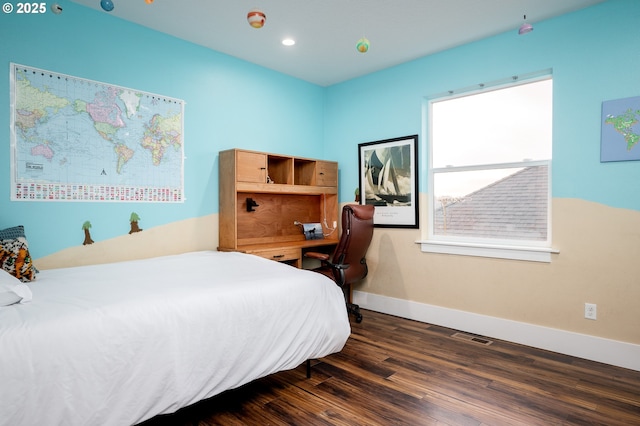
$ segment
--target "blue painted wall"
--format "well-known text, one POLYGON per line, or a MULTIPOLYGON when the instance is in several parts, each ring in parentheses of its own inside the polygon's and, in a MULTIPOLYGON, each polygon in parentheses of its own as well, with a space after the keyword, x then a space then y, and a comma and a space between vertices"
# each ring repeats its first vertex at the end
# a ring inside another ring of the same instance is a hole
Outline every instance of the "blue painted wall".
MULTIPOLYGON (((420 133, 423 143, 421 105, 424 97, 546 69, 553 69, 554 84, 553 196, 584 199, 622 208, 640 210, 640 162, 600 163, 601 106, 603 101, 640 95, 640 55, 637 50, 640 39, 640 0, 611 0, 604 3, 553 19, 537 23, 533 32, 519 37, 515 21, 513 31, 423 58, 327 88, 325 122, 325 152, 337 153, 341 168, 341 198, 348 201, 358 183, 358 143, 420 133)), ((420 183, 421 191, 427 192, 425 162, 423 160, 420 183)), ((427 159, 423 148, 421 158, 427 159)))
MULTIPOLYGON (((128 232, 128 215, 134 210, 142 217, 141 226, 147 228, 217 212, 217 151, 237 147, 340 161, 341 202, 351 200, 358 181, 357 143, 413 134, 422 134, 422 103, 425 96, 539 70, 552 69, 554 78, 554 119, 553 196, 585 199, 616 207, 640 210, 640 162, 599 163, 601 101, 640 95, 640 55, 636 52, 640 37, 640 2, 633 0, 614 0, 537 24, 533 33, 518 37, 515 24, 511 32, 439 53, 325 89, 159 33, 66 1, 63 15, 0 15, 0 89, 0 153, 0 228, 21 224, 27 227, 32 254, 36 258, 82 243, 81 224, 90 219, 93 240, 105 240, 128 232), (9 62, 36 67, 185 100, 185 192, 187 200, 184 204, 59 203, 9 202, 9 62)), ((420 181, 421 191, 427 191, 424 161, 420 181)))
POLYGON ((216 213, 218 209, 217 153, 221 150, 236 147, 316 158, 322 156, 323 94, 322 88, 174 38, 67 1, 61 3, 65 12, 55 16, 49 11, 43 15, 0 14, 0 127, 0 222, 0 229, 19 224, 25 224, 33 258, 38 258, 68 247, 83 244, 82 224, 88 219, 92 224, 91 235, 96 242, 128 233, 128 217, 133 210, 141 217, 140 227, 148 228, 172 222, 216 213), (10 202, 9 66, 11 62, 185 100, 185 188, 186 202, 181 204, 61 202, 10 202))

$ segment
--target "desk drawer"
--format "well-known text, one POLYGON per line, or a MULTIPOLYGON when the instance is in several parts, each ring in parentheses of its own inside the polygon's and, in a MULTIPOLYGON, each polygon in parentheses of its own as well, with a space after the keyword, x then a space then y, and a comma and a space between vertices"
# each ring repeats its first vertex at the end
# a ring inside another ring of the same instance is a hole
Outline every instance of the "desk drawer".
POLYGON ((282 261, 297 260, 301 258, 301 249, 297 248, 282 248, 280 249, 274 249, 262 250, 248 251, 248 253, 256 255, 272 260, 278 261, 282 261))

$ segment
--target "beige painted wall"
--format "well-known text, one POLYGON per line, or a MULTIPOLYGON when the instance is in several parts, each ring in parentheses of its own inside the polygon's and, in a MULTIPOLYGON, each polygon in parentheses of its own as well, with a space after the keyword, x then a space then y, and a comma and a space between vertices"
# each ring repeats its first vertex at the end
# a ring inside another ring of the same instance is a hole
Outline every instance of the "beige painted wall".
MULTIPOLYGON (((577 199, 553 199, 553 246, 561 252, 552 256, 552 263, 543 263, 426 253, 422 253, 416 241, 421 239, 421 230, 376 228, 368 255, 369 275, 357 289, 365 292, 600 337, 640 345, 640 212, 614 208, 577 199), (584 302, 597 303, 598 320, 594 321, 584 319, 584 302)), ((34 261, 37 267, 43 269, 141 258, 199 250, 216 249, 218 238, 217 214, 145 230, 141 232, 86 246, 73 247, 34 261)), ((426 198, 421 196, 421 211, 425 212, 426 198)))
MULTIPOLYGON (((421 230, 410 230, 377 228, 368 254, 369 276, 357 289, 365 292, 579 333, 631 343, 640 344, 640 216, 640 212, 608 207, 600 204, 574 199, 554 199, 552 223, 553 247, 560 250, 560 254, 552 255, 552 263, 544 263, 428 253, 423 253, 415 242, 421 239, 421 230), (584 319, 584 302, 597 303, 597 321, 584 319)), ((426 204, 426 196, 421 199, 421 210, 426 204)))
POLYGON ((91 245, 71 247, 41 258, 35 259, 34 263, 37 268, 42 270, 83 265, 109 263, 126 260, 138 259, 203 250, 215 250, 218 243, 218 214, 190 219, 161 226, 103 241, 98 241, 91 245))

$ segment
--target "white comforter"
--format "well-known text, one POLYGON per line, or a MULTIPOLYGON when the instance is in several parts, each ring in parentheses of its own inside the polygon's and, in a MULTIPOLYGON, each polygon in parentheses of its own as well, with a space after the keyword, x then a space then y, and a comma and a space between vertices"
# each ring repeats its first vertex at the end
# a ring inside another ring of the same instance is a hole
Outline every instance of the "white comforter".
POLYGON ((33 301, 0 308, 0 425, 128 425, 137 423, 161 413, 169 413, 195 402, 275 372, 297 367, 308 359, 319 358, 341 350, 350 333, 342 292, 333 282, 321 275, 250 255, 210 251, 119 263, 41 271, 36 280, 29 284, 33 294, 33 301))

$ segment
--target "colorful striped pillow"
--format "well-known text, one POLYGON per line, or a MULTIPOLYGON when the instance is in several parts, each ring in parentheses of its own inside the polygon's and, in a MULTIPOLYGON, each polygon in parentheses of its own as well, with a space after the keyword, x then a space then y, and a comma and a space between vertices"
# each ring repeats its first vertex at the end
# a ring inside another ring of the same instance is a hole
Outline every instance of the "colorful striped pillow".
POLYGON ((37 272, 28 249, 28 245, 23 226, 11 227, 0 231, 0 267, 21 281, 26 282, 34 280, 37 272))

